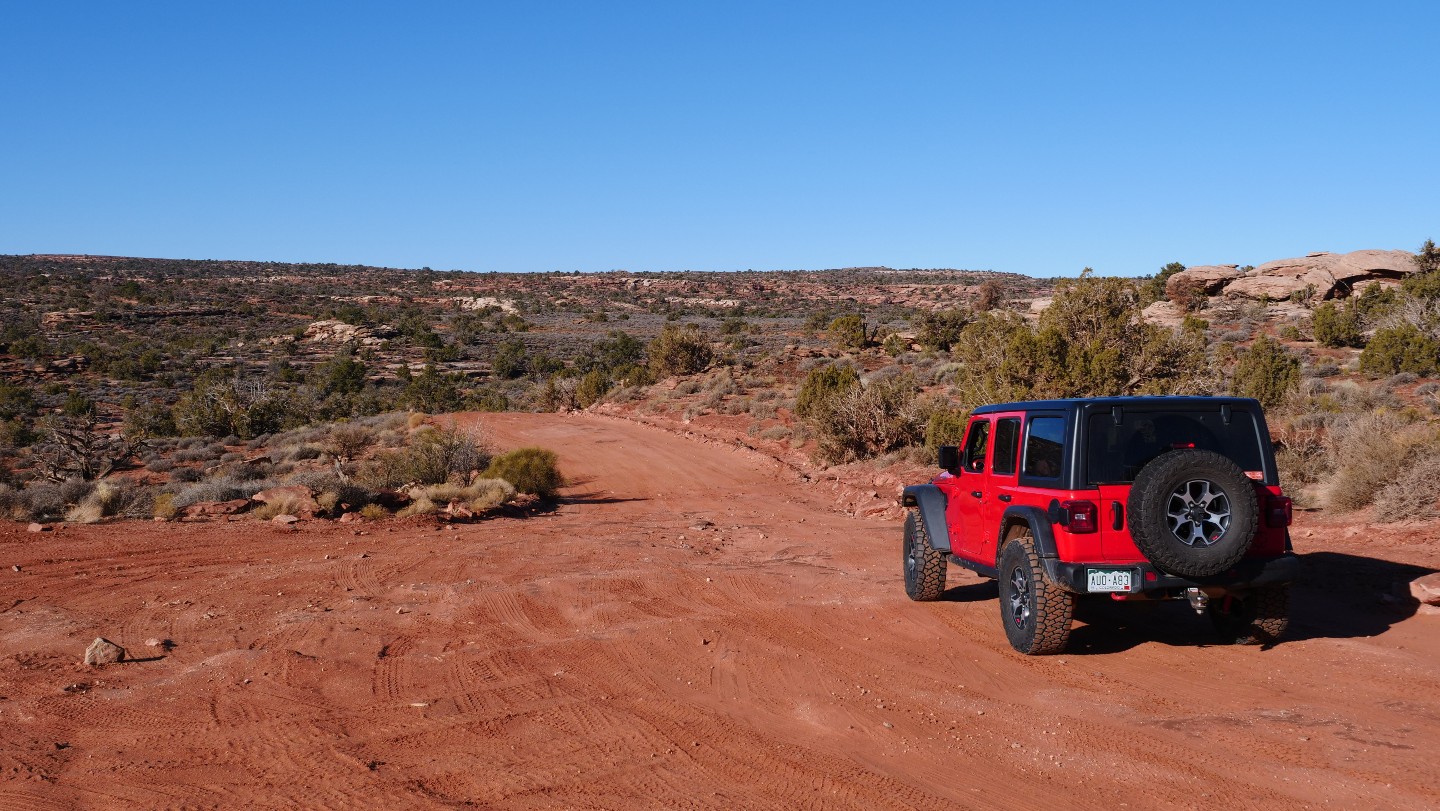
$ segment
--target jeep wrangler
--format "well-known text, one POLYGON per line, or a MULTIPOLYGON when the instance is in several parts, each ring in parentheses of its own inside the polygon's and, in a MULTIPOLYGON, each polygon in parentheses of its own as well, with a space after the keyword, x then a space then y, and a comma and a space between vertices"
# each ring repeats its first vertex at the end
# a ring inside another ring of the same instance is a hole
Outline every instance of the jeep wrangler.
POLYGON ((1288 537, 1293 503, 1282 493, 1263 409, 1255 399, 1228 397, 1117 397, 1020 402, 984 406, 971 413, 963 445, 939 448, 940 473, 932 482, 904 488, 904 590, 913 601, 937 600, 945 590, 947 564, 956 564, 998 581, 1001 619, 1011 646, 1025 655, 1062 652, 1069 636, 1075 599, 1087 596, 1123 600, 1183 599, 1210 618, 1226 643, 1253 644, 1275 641, 1287 627, 1289 586, 1299 566, 1288 537))

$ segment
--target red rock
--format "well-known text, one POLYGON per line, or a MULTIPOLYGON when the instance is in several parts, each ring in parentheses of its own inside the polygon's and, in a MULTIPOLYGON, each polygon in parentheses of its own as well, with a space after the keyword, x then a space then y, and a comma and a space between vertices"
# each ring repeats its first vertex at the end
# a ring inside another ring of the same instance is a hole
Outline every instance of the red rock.
POLYGON ((221 502, 198 502, 181 508, 178 516, 180 520, 195 520, 211 517, 231 515, 245 511, 251 506, 251 502, 245 498, 221 502))
POLYGON ((1422 604, 1440 606, 1440 572, 1436 572, 1424 576, 1415 580, 1410 583, 1410 594, 1422 604))
POLYGON ((34 533, 51 531, 52 527, 48 525, 37 523, 32 523, 27 526, 27 531, 34 533))

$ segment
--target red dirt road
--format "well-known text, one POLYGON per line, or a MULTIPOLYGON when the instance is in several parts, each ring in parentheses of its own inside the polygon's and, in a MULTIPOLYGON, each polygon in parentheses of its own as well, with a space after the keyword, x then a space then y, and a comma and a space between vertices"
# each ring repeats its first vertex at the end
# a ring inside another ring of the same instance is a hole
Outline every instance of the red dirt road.
POLYGON ((910 604, 900 588, 898 524, 854 519, 833 511, 820 490, 765 456, 604 417, 506 414, 477 416, 498 447, 538 444, 555 449, 574 484, 555 513, 442 528, 418 521, 355 525, 305 521, 294 533, 253 521, 159 525, 138 522, 69 527, 44 535, 0 525, 0 809, 137 808, 1004 808, 1440 808, 1440 617, 1422 616, 1386 591, 1440 563, 1430 538, 1302 521, 1294 531, 1310 580, 1298 590, 1293 638, 1269 650, 1212 646, 1207 625, 1184 605, 1082 605, 1069 654, 1026 659, 1005 644, 992 584, 953 572, 948 601, 910 604), (114 639, 139 660, 92 670, 77 662, 93 637, 114 639), (146 648, 147 638, 171 639, 173 649, 146 648))

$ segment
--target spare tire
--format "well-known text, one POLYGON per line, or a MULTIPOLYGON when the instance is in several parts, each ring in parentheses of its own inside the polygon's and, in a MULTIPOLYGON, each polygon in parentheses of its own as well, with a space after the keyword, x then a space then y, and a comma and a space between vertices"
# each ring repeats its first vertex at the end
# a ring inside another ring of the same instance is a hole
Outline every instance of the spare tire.
POLYGON ((1185 449, 1166 452, 1146 464, 1134 478, 1128 501, 1130 533, 1140 551, 1160 569, 1184 577, 1203 577, 1222 573, 1236 564, 1250 547, 1256 530, 1258 509, 1254 486, 1239 466, 1225 456, 1210 451, 1185 449))

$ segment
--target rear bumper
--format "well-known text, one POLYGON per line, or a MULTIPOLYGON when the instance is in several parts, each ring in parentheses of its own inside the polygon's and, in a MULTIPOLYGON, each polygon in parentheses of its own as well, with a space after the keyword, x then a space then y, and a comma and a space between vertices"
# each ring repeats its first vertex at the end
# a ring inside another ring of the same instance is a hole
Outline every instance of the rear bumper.
POLYGON ((1225 573, 1203 578, 1184 578, 1166 573, 1147 563, 1109 565, 1102 563, 1069 563, 1051 558, 1041 558, 1041 564, 1050 580, 1065 590, 1082 594, 1089 593, 1087 570, 1097 568, 1111 570, 1129 569, 1134 572, 1130 594, 1179 590, 1195 587, 1220 587, 1228 589, 1240 589, 1293 582, 1299 572, 1299 557, 1287 551, 1280 556, 1263 558, 1247 558, 1225 573))

